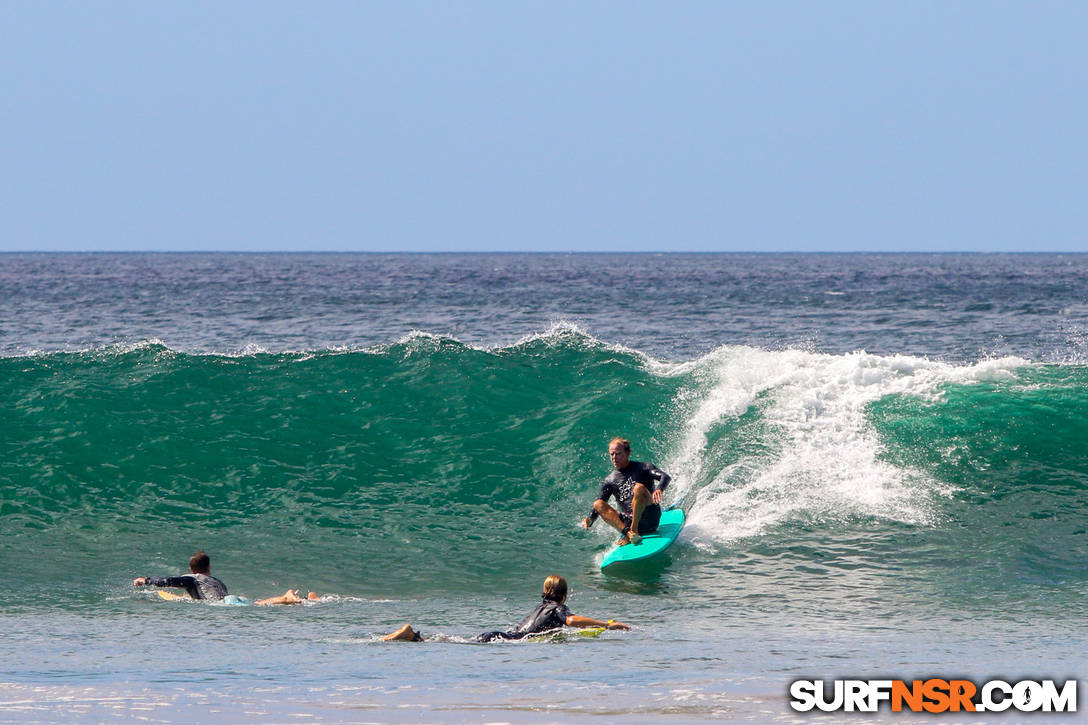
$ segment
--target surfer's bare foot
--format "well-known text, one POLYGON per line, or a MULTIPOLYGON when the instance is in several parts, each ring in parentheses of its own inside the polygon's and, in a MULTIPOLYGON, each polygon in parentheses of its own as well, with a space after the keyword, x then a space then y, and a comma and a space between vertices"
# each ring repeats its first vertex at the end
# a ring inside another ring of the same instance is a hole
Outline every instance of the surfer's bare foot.
POLYGON ((418 635, 413 629, 410 624, 406 623, 403 627, 389 634, 382 637, 382 641, 415 641, 418 639, 418 635))
POLYGON ((628 532, 624 532, 622 535, 615 543, 616 546, 624 546, 631 543, 628 532))

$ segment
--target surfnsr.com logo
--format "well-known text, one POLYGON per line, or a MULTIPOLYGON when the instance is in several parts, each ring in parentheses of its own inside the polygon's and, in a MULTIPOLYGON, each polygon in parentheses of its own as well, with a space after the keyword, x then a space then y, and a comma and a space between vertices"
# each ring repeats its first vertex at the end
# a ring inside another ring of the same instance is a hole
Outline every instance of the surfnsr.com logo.
POLYGON ((1011 708, 1020 712, 1077 712, 1077 680, 1067 680, 1060 684, 1053 680, 1027 680, 1011 683, 1001 680, 991 680, 980 685, 968 680, 931 678, 926 680, 856 679, 834 680, 827 688, 822 680, 798 680, 791 683, 789 690, 792 710, 805 712, 815 709, 826 712, 877 712, 883 703, 888 703, 892 712, 902 711, 935 713, 952 712, 1003 712, 1011 708))

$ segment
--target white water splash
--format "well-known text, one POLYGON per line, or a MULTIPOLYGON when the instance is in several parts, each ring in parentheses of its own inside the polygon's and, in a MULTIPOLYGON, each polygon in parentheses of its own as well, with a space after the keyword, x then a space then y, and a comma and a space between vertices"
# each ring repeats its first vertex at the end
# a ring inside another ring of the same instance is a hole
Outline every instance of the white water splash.
POLYGON ((937 498, 949 495, 951 489, 921 472, 899 468, 881 459, 882 445, 866 418, 867 405, 888 395, 903 394, 929 398, 939 395, 940 384, 1013 377, 1016 369, 1030 364, 1020 358, 1004 358, 960 366, 907 356, 882 357, 861 352, 838 356, 794 350, 770 351, 747 347, 722 347, 696 362, 676 367, 670 373, 693 372, 699 383, 678 404, 688 410, 674 454, 665 461, 665 468, 675 475, 678 493, 688 493, 689 525, 684 535, 698 545, 718 544, 761 534, 770 527, 789 520, 839 520, 849 517, 880 517, 914 525, 934 523, 937 498), (750 410, 758 405, 765 442, 729 465, 716 463, 708 448, 708 435, 715 427, 750 410))

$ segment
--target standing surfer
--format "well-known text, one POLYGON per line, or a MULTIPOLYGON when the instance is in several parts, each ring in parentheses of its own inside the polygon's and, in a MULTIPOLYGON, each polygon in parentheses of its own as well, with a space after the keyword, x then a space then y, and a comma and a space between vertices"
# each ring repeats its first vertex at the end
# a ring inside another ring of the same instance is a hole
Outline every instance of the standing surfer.
POLYGON ((588 530, 599 515, 623 536, 615 543, 620 546, 638 542, 643 534, 649 534, 657 530, 662 511, 660 505, 663 493, 672 478, 653 464, 630 460, 630 441, 617 436, 609 443, 609 456, 615 468, 603 481, 598 497, 589 516, 582 521, 582 527, 588 530), (623 510, 618 511, 607 502, 612 496, 623 510))

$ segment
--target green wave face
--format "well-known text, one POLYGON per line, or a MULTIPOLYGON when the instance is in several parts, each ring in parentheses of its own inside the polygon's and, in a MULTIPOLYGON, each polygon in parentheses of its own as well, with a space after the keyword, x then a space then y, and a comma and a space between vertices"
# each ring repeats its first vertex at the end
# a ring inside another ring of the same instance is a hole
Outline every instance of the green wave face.
POLYGON ((47 591, 59 581, 92 588, 103 580, 180 570, 196 548, 211 552, 214 570, 240 592, 269 592, 269 581, 375 596, 510 590, 511 582, 591 569, 611 538, 600 524, 588 534, 577 528, 609 467, 606 442, 617 434, 632 439, 635 459, 656 461, 676 478, 669 499, 690 514, 673 569, 696 587, 732 586, 737 577, 778 597, 804 575, 855 594, 865 587, 876 598, 900 591, 902 582, 939 594, 938 601, 1066 584, 1083 589, 1088 465, 1082 450, 1088 428, 1088 371, 1078 366, 1032 366, 1014 359, 957 367, 916 358, 818 354, 731 346, 684 364, 663 364, 567 330, 485 351, 426 334, 368 351, 223 356, 182 354, 159 345, 0 359, 0 527, 0 555, 29 591, 47 591))
POLYGON ((193 549, 206 548, 235 572, 313 571, 320 580, 383 592, 401 585, 411 589, 422 570, 438 588, 444 580, 506 579, 509 569, 554 561, 555 550, 580 543, 571 537, 572 522, 589 509, 599 478, 607 472, 606 441, 617 432, 651 444, 678 383, 649 373, 637 354, 613 351, 584 339, 542 340, 499 351, 479 351, 445 339, 417 337, 378 351, 229 357, 184 355, 153 345, 130 351, 54 355, 0 360, 0 375, 7 381, 0 398, 6 421, 0 437, 4 529, 8 534, 3 552, 48 576, 81 571, 81 556, 103 557, 117 568, 183 565, 193 549), (32 566, 30 553, 45 546, 57 559, 32 566))
POLYGON ((1020 369, 1014 378, 970 384, 946 384, 935 401, 896 395, 873 404, 872 420, 886 443, 888 459, 898 466, 922 469, 953 487, 946 525, 941 529, 942 556, 958 563, 966 589, 975 593, 993 588, 996 583, 1023 591, 1023 586, 1069 588, 1071 597, 1084 582, 1085 536, 1088 531, 1088 457, 1084 454, 1088 433, 1088 369, 1082 366, 1050 365, 1020 369))

